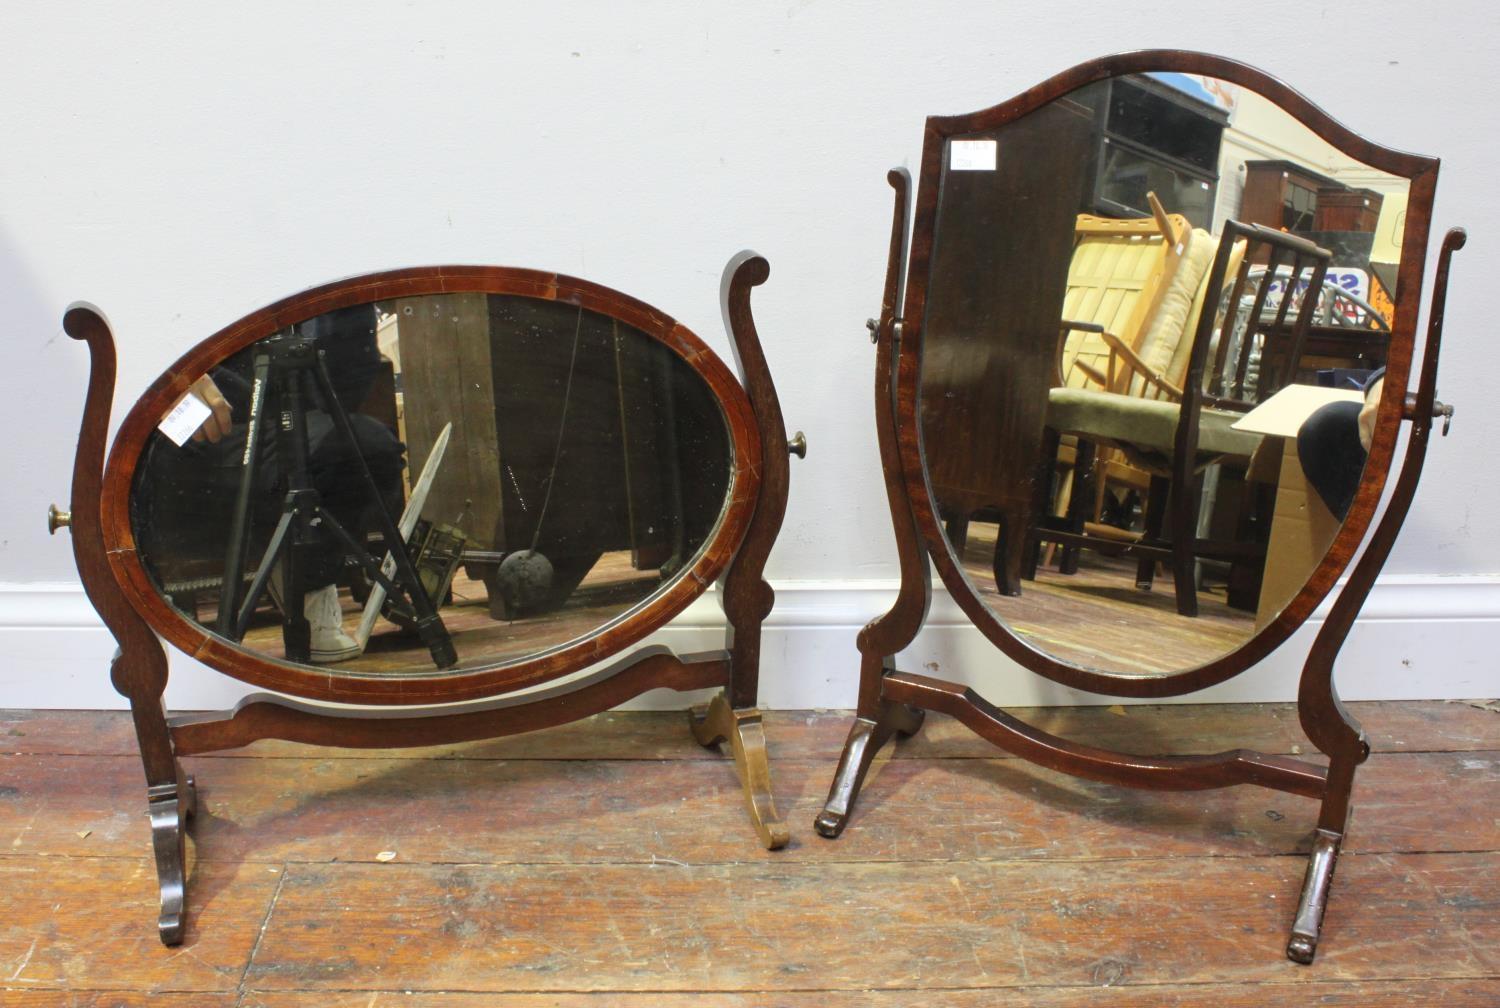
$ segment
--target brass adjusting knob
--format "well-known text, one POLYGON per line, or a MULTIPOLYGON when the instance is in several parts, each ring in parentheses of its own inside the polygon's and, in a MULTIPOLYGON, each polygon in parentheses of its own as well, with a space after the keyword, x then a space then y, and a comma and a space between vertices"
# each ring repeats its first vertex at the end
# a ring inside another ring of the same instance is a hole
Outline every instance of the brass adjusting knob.
POLYGON ((807 451, 807 440, 803 432, 798 431, 787 444, 788 453, 795 455, 801 459, 805 459, 807 451))
POLYGON ((59 528, 72 526, 72 512, 60 510, 55 504, 49 504, 47 516, 49 534, 55 534, 59 528))

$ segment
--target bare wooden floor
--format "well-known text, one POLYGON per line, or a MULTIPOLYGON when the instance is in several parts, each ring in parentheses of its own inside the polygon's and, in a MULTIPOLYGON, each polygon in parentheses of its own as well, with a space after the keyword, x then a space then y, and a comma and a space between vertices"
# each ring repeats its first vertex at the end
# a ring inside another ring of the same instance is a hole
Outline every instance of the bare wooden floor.
MULTIPOLYGON (((528 737, 428 750, 366 753, 271 744, 189 761, 201 794, 185 945, 167 950, 155 938, 155 890, 140 771, 127 721, 121 714, 0 712, 0 1004, 22 1008, 85 1006, 408 1008, 860 1006, 1186 1006, 1500 1004, 1500 714, 1459 703, 1354 704, 1376 751, 1359 778, 1350 844, 1339 866, 1317 964, 1299 968, 1282 957, 1315 809, 1311 801, 1249 787, 1188 794, 1132 792, 1052 774, 1005 757, 941 717, 876 765, 845 837, 826 842, 811 831, 849 721, 844 715, 791 713, 767 715, 777 794, 794 830, 790 848, 771 854, 754 845, 729 762, 692 744, 682 715, 618 714, 528 737)), ((1118 748, 1202 753, 1237 744, 1282 754, 1307 750, 1289 706, 1058 709, 1034 714, 1050 730, 1118 748)))
POLYGON ((1021 596, 1009 597, 999 593, 992 568, 997 525, 971 521, 962 560, 964 571, 984 602, 1024 640, 1047 654, 1088 667, 1140 674, 1171 672, 1201 665, 1237 649, 1254 634, 1255 614, 1228 606, 1223 586, 1198 591, 1199 616, 1186 618, 1177 613, 1171 575, 1161 576, 1151 592, 1135 588, 1136 561, 1084 550, 1077 573, 1066 576, 1042 564, 1035 580, 1023 580, 1021 596))

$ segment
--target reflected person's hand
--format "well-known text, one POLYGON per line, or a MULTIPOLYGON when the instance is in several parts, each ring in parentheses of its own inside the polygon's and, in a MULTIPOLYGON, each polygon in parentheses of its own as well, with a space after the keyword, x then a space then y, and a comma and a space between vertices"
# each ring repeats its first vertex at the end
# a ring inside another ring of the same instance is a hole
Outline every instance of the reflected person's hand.
POLYGON ((206 440, 212 443, 217 443, 230 432, 232 420, 232 409, 211 377, 205 374, 190 386, 190 393, 195 395, 207 405, 211 411, 209 415, 192 435, 192 440, 199 442, 206 440))
POLYGON ((1376 416, 1383 388, 1384 377, 1380 377, 1365 390, 1365 402, 1358 416, 1358 437, 1363 448, 1368 453, 1373 437, 1376 416))

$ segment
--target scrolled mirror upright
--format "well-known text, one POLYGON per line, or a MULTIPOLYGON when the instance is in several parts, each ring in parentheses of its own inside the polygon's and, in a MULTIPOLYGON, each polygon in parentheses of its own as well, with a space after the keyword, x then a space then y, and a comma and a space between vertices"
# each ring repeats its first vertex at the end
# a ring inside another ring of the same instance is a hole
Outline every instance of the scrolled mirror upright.
POLYGON ((1455 235, 1444 245, 1420 379, 1410 380, 1437 161, 1381 147, 1349 131, 1281 82, 1233 60, 1157 50, 1110 57, 1076 67, 1000 106, 927 122, 908 264, 902 251, 909 180, 893 172, 897 208, 877 364, 877 420, 904 577, 896 606, 863 631, 860 707, 818 831, 840 834, 874 753, 893 734, 917 730, 923 710, 946 711, 998 746, 1043 765, 1100 781, 1150 788, 1193 789, 1252 783, 1322 799, 1317 840, 1287 954, 1304 963, 1313 957, 1333 862, 1345 830, 1354 769, 1369 750, 1333 691, 1332 663, 1406 513, 1431 427, 1442 299, 1455 235), (1008 657, 1053 682, 1103 695, 1144 698, 1185 695, 1242 673, 1283 643, 1326 596, 1370 532, 1403 420, 1413 425, 1396 490, 1305 664, 1300 694, 1301 723, 1330 766, 1237 750, 1209 756, 1146 757, 1108 752, 1050 736, 1005 714, 963 685, 896 671, 893 656, 912 641, 927 610, 929 559, 965 615, 1008 657))
POLYGON ((701 745, 729 744, 755 833, 768 849, 784 846, 790 835, 774 806, 758 705, 760 627, 774 600, 762 570, 785 513, 789 454, 806 452, 800 433, 790 446, 750 309, 750 290, 768 279, 766 260, 743 252, 725 267, 720 297, 740 376, 672 317, 619 292, 560 274, 505 267, 426 267, 359 276, 297 294, 239 320, 195 346, 153 384, 125 417, 104 463, 115 366, 114 337, 100 312, 79 303, 65 317, 66 332, 89 345, 92 365, 71 495, 73 547, 87 594, 120 644, 111 679, 131 705, 144 767, 161 899, 158 930, 164 944, 182 942, 187 882, 185 844, 197 790, 180 759, 272 739, 361 748, 407 747, 498 737, 564 724, 614 707, 650 689, 719 690, 689 721, 701 745), (166 717, 167 659, 157 635, 217 671, 276 693, 252 694, 231 711, 166 717), (724 648, 681 657, 663 646, 635 647, 719 580, 727 629, 724 648))

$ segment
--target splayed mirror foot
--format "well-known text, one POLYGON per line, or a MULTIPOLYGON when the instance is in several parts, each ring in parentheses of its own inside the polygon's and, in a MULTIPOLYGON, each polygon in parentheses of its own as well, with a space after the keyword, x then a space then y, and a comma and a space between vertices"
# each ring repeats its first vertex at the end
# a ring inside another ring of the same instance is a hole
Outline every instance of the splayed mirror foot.
POLYGON ((196 792, 193 777, 180 778, 182 782, 148 787, 148 807, 160 892, 159 935, 163 945, 173 946, 182 943, 184 932, 186 869, 185 843, 187 824, 196 808, 196 792))
POLYGON ((853 805, 876 754, 894 735, 909 736, 919 731, 925 718, 925 711, 906 704, 883 702, 877 719, 857 718, 850 732, 824 809, 814 822, 819 835, 830 839, 837 838, 845 828, 853 805))
POLYGON ((736 710, 730 704, 726 694, 720 693, 706 706, 694 707, 690 713, 692 730, 697 741, 707 747, 729 742, 753 827, 765 847, 772 851, 784 847, 789 841, 789 830, 775 807, 771 786, 768 756, 761 713, 753 708, 736 710))
POLYGON ((1342 840, 1341 834, 1319 829, 1316 834, 1286 954, 1293 961, 1304 965, 1311 964, 1315 956, 1330 887, 1342 840))

